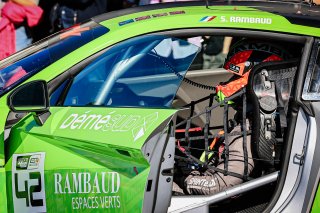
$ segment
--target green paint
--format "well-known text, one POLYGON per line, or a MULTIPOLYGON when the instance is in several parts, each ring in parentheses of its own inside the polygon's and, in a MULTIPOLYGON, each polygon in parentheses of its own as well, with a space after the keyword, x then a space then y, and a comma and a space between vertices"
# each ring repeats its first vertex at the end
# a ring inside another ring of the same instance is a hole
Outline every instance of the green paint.
POLYGON ((47 171, 46 174, 46 185, 51 186, 46 188, 47 212, 74 212, 78 211, 95 212, 141 212, 143 205, 143 199, 145 187, 145 181, 148 175, 149 170, 145 170, 137 175, 130 177, 117 173, 106 168, 103 169, 95 168, 84 170, 75 170, 71 169, 66 171, 65 170, 47 171), (89 177, 90 174, 91 181, 85 184, 82 180, 80 184, 75 184, 77 180, 89 177), (70 187, 65 187, 66 182, 70 183, 70 187), (61 205, 65 207, 59 211, 61 205), (61 182, 57 182, 61 178, 61 182), (49 202, 53 200, 57 202, 49 202))
MULTIPOLYGON (((22 120, 12 131, 17 134, 12 134, 13 138, 17 135, 17 141, 21 136, 21 134, 27 133, 33 135, 38 138, 44 135, 51 137, 74 140, 84 141, 93 143, 98 142, 105 144, 136 149, 140 149, 148 137, 157 126, 170 116, 176 112, 176 110, 166 109, 146 109, 126 108, 74 107, 51 107, 50 109, 51 115, 43 126, 38 126, 31 115, 22 120)), ((15 152, 18 147, 10 146, 9 157, 15 152)), ((21 146, 14 139, 16 146, 21 146)), ((30 150, 23 150, 24 152, 30 150)))
POLYGON ((4 168, 0 168, 0 212, 2 213, 6 213, 7 211, 7 202, 6 185, 6 175, 5 170, 4 168))
MULTIPOLYGON (((149 164, 142 154, 141 149, 146 140, 157 127, 176 112, 176 110, 156 109, 103 108, 52 107, 50 110, 52 114, 43 126, 38 126, 31 115, 27 116, 12 129, 11 145, 7 154, 10 158, 6 165, 8 197, 15 196, 12 190, 12 155, 18 153, 30 153, 45 152, 45 188, 47 212, 74 212, 79 210, 89 212, 142 212, 144 192, 150 168, 149 164)), ((10 198, 9 207, 9 212, 13 212, 13 202, 10 198)))
POLYGON ((20 107, 14 107, 14 108, 18 113, 18 111, 22 112, 31 111, 38 111, 45 110, 45 106, 24 106, 20 107))
MULTIPOLYGON (((134 212, 141 211, 146 180, 149 172, 149 166, 141 152, 141 148, 145 141, 156 127, 166 119, 174 114, 176 110, 136 109, 84 108, 65 108, 51 107, 52 114, 43 127, 38 126, 30 115, 25 118, 13 128, 7 155, 8 161, 4 168, 0 168, 0 212, 7 212, 6 205, 8 199, 9 212, 13 212, 12 193, 12 154, 17 153, 46 152, 45 169, 45 184, 47 208, 47 212, 72 212, 76 211, 72 202, 77 198, 86 199, 93 197, 99 201, 101 197, 118 196, 122 212, 134 212), (121 185, 118 193, 99 193, 91 191, 87 193, 57 193, 55 186, 55 175, 60 174, 65 180, 67 175, 78 174, 88 174, 92 177, 97 175, 97 182, 102 183, 102 172, 117 172, 120 177, 121 185), (108 114, 118 123, 123 116, 127 119, 131 116, 140 117, 133 127, 129 126, 130 122, 114 126, 107 119, 108 114), (94 125, 88 122, 81 122, 80 116, 85 114, 96 115, 102 115, 94 125), (150 121, 145 129, 142 125, 144 118, 150 121), (156 121, 152 122, 156 112, 158 113, 156 121), (133 170, 134 166, 138 172, 138 174, 133 170), (77 113, 77 117, 70 117, 77 113), (66 128, 59 128, 65 124, 66 128), (7 190, 7 196, 3 195, 7 190)), ((320 29, 292 24, 288 20, 281 16, 248 7, 237 7, 236 11, 233 6, 215 6, 208 9, 199 6, 197 7, 185 7, 165 9, 136 13, 103 21, 101 24, 109 28, 110 32, 85 45, 39 72, 24 83, 34 80, 44 80, 48 82, 79 62, 97 52, 129 38, 149 33, 167 30, 189 28, 214 28, 247 29, 315 36, 320 36, 320 29), (139 21, 120 26, 119 23, 127 20, 149 15, 172 12, 173 11, 184 11, 184 14, 170 15, 139 21), (217 16, 212 22, 199 22, 204 16, 217 16), (257 23, 257 20, 265 20, 265 24, 257 23)), ((8 93, 0 98, 0 167, 4 165, 4 128, 9 110, 6 104, 8 93)), ((319 190, 313 208, 313 212, 320 212, 320 195, 319 190)), ((97 212, 102 211, 102 202, 100 201, 97 208, 87 208, 88 212, 92 211, 97 212)), ((120 211, 109 204, 108 211, 120 211)))
POLYGON ((9 109, 6 104, 6 97, 0 97, 0 132, 0 167, 3 167, 5 163, 4 160, 5 156, 4 149, 4 130, 5 124, 9 111, 9 109))
POLYGON ((320 187, 318 186, 317 194, 316 195, 312 209, 312 213, 316 213, 320 212, 320 189, 319 191, 320 187))
POLYGON ((118 30, 127 32, 124 34, 118 34, 120 37, 130 35, 129 37, 141 34, 141 31, 148 32, 152 32, 169 29, 194 28, 221 28, 250 29, 279 32, 287 32, 293 34, 297 34, 318 36, 320 32, 319 28, 308 27, 300 25, 291 24, 287 19, 279 15, 255 9, 249 7, 239 6, 234 10, 235 6, 213 6, 208 9, 202 6, 196 6, 192 7, 171 8, 151 11, 137 13, 115 18, 113 19, 102 22, 103 25, 109 28, 111 33, 113 33, 118 30), (164 13, 169 13, 173 11, 184 11, 186 14, 170 15, 153 18, 141 21, 137 21, 123 26, 119 26, 119 23, 123 21, 149 15, 164 13), (201 19, 206 16, 216 16, 215 20, 208 22, 200 22, 201 19), (261 18, 262 20, 257 21, 257 19, 253 20, 251 18, 261 18), (262 23, 252 23, 260 21, 262 23), (242 18, 248 18, 250 19, 240 19, 242 18))
MULTIPOLYGON (((247 29, 262 30, 288 33, 306 35, 312 35, 316 36, 320 35, 320 29, 291 24, 288 20, 281 16, 247 7, 238 7, 235 11, 233 6, 220 6, 210 7, 210 11, 204 7, 197 6, 193 7, 185 7, 165 9, 136 13, 104 21, 100 23, 109 28, 110 32, 102 36, 87 44, 56 62, 52 64, 25 82, 24 83, 34 80, 43 79, 50 82, 55 77, 85 58, 107 47, 126 39, 136 36, 152 32, 167 30, 186 28, 226 28, 247 29), (231 16, 244 17, 272 18, 272 24, 261 24, 241 23, 223 22, 222 16, 229 21, 231 16), (185 11, 185 14, 172 15, 154 18, 146 20, 134 22, 123 26, 119 26, 119 22, 136 18, 142 16, 163 13, 167 13, 181 10, 185 11), (200 19, 209 15, 217 16, 212 22, 199 22, 200 19)), ((6 102, 7 94, 0 99, 0 126, 0 134, 2 134, 6 118, 9 111, 6 102)), ((0 139, 0 145, 3 144, 3 136, 0 139)), ((0 148, 0 158, 2 153, 3 148, 0 148)))

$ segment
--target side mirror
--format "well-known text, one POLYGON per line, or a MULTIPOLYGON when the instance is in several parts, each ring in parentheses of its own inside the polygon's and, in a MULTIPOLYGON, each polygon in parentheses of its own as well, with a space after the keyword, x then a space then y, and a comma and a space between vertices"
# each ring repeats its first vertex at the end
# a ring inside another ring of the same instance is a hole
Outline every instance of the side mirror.
POLYGON ((38 125, 43 125, 44 123, 50 115, 49 108, 49 101, 48 90, 46 81, 38 80, 37 81, 33 81, 25 84, 21 86, 16 89, 9 95, 7 100, 7 104, 12 111, 19 113, 28 112, 32 112, 36 121, 38 125))

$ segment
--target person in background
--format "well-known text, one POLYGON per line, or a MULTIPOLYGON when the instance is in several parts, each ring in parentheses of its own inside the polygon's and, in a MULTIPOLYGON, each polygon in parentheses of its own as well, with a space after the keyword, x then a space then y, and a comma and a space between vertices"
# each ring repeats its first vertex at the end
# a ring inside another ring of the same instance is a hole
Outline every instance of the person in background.
POLYGON ((140 0, 139 5, 143 5, 154 4, 161 3, 161 1, 159 0, 140 0))
POLYGON ((205 36, 204 35, 202 44, 203 52, 203 69, 207 69, 220 68, 222 67, 225 61, 225 59, 229 51, 230 46, 232 41, 232 37, 216 36, 205 36))
POLYGON ((122 4, 123 8, 123 9, 137 6, 139 5, 139 0, 123 0, 123 6, 122 4))
POLYGON ((52 33, 63 29, 68 28, 78 23, 80 23, 93 17, 100 14, 104 13, 108 11, 107 4, 108 0, 59 0, 53 7, 51 10, 50 15, 51 28, 50 33, 52 33))
POLYGON ((49 0, 40 0, 39 5, 44 11, 44 16, 40 24, 34 29, 35 33, 34 34, 37 41, 41 39, 50 35, 50 34, 69 27, 89 19, 97 15, 104 13, 118 10, 138 5, 139 0, 49 0))
POLYGON ((160 3, 175 2, 191 1, 195 1, 193 0, 140 0, 140 5, 155 4, 160 3))
POLYGON ((11 0, 7 2, 1 1, 0 26, 0 60, 5 58, 17 51, 18 51, 26 47, 32 43, 32 40, 29 29, 37 25, 41 19, 43 11, 38 5, 37 7, 38 1, 36 0, 11 0))

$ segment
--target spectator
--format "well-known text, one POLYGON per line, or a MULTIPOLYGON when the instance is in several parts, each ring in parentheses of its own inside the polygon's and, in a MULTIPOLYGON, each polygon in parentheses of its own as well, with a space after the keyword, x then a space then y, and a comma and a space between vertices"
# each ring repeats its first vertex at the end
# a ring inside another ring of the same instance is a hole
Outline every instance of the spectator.
POLYGON ((203 69, 221 68, 229 51, 232 39, 231 37, 215 36, 206 36, 202 38, 204 38, 203 47, 203 61, 204 59, 203 65, 203 69))
POLYGON ((15 52, 20 50, 26 47, 33 42, 29 32, 29 28, 36 26, 39 22, 41 18, 43 12, 41 8, 37 6, 38 1, 32 0, 13 0, 6 2, 1 2, 0 25, 0 60, 7 57, 15 52))
POLYGON ((175 2, 191 1, 195 1, 193 0, 140 0, 140 5, 155 4, 160 3, 175 2))
POLYGON ((139 1, 137 0, 123 0, 123 8, 127 8, 134 7, 138 5, 139 5, 139 1))
POLYGON ((40 0, 39 5, 44 11, 44 16, 41 23, 34 29, 36 33, 34 33, 36 40, 39 40, 49 35, 49 34, 71 26, 74 24, 78 23, 97 15, 107 12, 118 10, 132 6, 138 5, 138 0, 106 0, 102 1, 90 0, 74 0, 79 4, 72 5, 73 0, 45 0, 40 0), (67 14, 61 14, 67 12, 67 14))
POLYGON ((43 16, 40 22, 36 27, 32 28, 34 42, 37 41, 38 41, 50 35, 51 26, 50 21, 51 20, 50 16, 50 12, 53 7, 57 2, 56 0, 49 0, 51 1, 45 0, 40 0, 39 3, 39 8, 40 6, 43 10, 43 16))
POLYGON ((160 0, 140 0, 139 5, 144 5, 153 4, 160 3, 160 0))
POLYGON ((51 11, 50 18, 51 25, 52 27, 51 32, 55 32, 65 28, 68 28, 77 23, 79 23, 89 19, 97 15, 107 12, 107 0, 59 0, 53 7, 51 11))

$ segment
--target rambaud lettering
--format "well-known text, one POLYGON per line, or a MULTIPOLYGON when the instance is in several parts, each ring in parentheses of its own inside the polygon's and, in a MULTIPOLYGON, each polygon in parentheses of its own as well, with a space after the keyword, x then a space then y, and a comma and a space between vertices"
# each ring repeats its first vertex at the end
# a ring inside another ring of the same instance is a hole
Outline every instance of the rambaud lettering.
POLYGON ((119 173, 115 172, 96 172, 92 177, 92 174, 88 172, 84 172, 80 173, 68 173, 64 176, 59 173, 54 173, 54 178, 55 194, 91 194, 89 193, 100 194, 102 193, 107 194, 114 194, 119 192, 121 184, 120 177, 119 173))
POLYGON ((233 23, 239 23, 256 24, 272 24, 272 19, 270 18, 253 17, 244 17, 230 16, 230 17, 229 21, 233 23))
POLYGON ((70 197, 71 199, 69 204, 73 210, 85 209, 102 209, 121 208, 121 198, 119 194, 121 188, 121 184, 120 173, 111 171, 109 172, 97 172, 93 173, 89 172, 79 172, 60 174, 62 173, 54 173, 54 194, 70 197))

